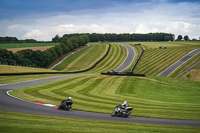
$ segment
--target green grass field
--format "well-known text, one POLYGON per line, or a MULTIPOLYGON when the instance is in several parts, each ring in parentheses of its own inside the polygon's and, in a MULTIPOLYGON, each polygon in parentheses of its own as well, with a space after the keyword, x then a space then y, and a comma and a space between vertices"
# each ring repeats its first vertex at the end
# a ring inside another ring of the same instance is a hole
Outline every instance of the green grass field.
MULTIPOLYGON (((196 41, 194 42, 142 42, 142 48, 145 50, 144 53, 136 67, 134 71, 134 73, 138 73, 145 74, 150 76, 154 76, 158 74, 175 62, 183 56, 189 52, 195 49, 200 48, 200 41, 196 41), (159 49, 159 46, 166 47, 166 49, 159 49)), ((195 60, 199 60, 199 58, 195 59, 191 59, 191 63, 188 63, 188 67, 192 66, 195 62, 195 60)), ((176 76, 178 75, 181 70, 176 70, 179 71, 179 72, 175 72, 173 76, 172 77, 176 76)), ((133 43, 128 43, 131 45, 136 44, 132 42, 133 43)))
POLYGON ((43 78, 46 78, 58 76, 64 76, 64 74, 40 74, 38 75, 25 75, 11 76, 0 76, 0 85, 3 84, 9 84, 13 83, 26 81, 35 80, 43 78))
MULTIPOLYGON (((193 49, 200 48, 200 41, 195 42, 143 42, 141 47, 135 46, 136 56, 137 58, 142 47, 145 51, 141 59, 134 72, 137 73, 143 73, 147 75, 147 77, 108 76, 98 74, 92 75, 88 75, 71 78, 29 87, 14 90, 9 93, 20 98, 34 102, 36 101, 59 105, 61 101, 69 96, 73 97, 73 109, 94 112, 106 113, 110 114, 116 105, 121 104, 124 100, 128 101, 129 105, 135 107, 131 116, 173 119, 194 120, 200 120, 200 66, 198 66, 178 79, 174 79, 175 76, 191 66, 196 62, 199 61, 199 54, 197 55, 186 63, 176 71, 168 78, 154 76, 184 55, 193 49), (158 49, 159 46, 167 47, 167 49, 158 49)), ((0 111, 0 120, 4 122, 0 122, 0 132, 68 132, 66 131, 75 132, 148 132, 199 132, 199 127, 187 127, 183 126, 179 127, 174 126, 154 125, 127 123, 100 121, 75 119, 63 118, 37 115, 25 114, 0 111)), ((111 42, 111 49, 107 57, 94 68, 86 73, 96 73, 109 71, 120 65, 126 57, 126 49, 120 45, 117 45, 111 42)), ((76 55, 68 62, 70 63, 79 65, 79 63, 88 63, 87 58, 96 53, 93 60, 89 62, 93 63, 105 53, 106 46, 97 46, 100 44, 94 44, 97 50, 93 53, 89 52, 89 48, 88 48, 73 55, 76 55), (97 53, 102 53, 101 56, 97 56, 97 53)), ((1 76, 0 84, 10 83, 52 76, 54 75, 28 75, 26 76, 1 76)), ((25 70, 19 68, 17 69, 7 69, 6 71, 12 70, 13 71, 24 72, 25 70)), ((132 41, 129 45, 135 45, 132 41)), ((1 68, 0 72, 6 69, 1 68)), ((26 71, 35 71, 30 69, 26 71)), ((127 71, 130 71, 130 67, 127 71)))
POLYGON ((184 79, 195 81, 199 81, 200 83, 200 65, 199 65, 193 69, 182 76, 179 78, 184 79))
MULTIPOLYGON (((64 74, 42 74, 40 75, 26 75, 10 76, 0 76, 0 84, 6 84, 18 82, 32 80, 37 79, 50 77, 55 76, 59 76, 64 74)), ((54 70, 44 69, 40 68, 24 67, 18 66, 2 65, 0 65, 0 73, 20 73, 37 72, 57 72, 54 70)))
POLYGON ((106 57, 93 69, 88 72, 89 73, 96 73, 107 72, 111 70, 116 68, 121 65, 126 58, 127 54, 126 48, 118 44, 113 43, 109 43, 111 44, 111 47, 110 51, 106 57))
POLYGON ((28 72, 58 72, 54 70, 40 68, 26 67, 18 66, 4 65, 0 65, 0 73, 13 73, 28 72))
POLYGON ((198 127, 191 127, 177 126, 157 125, 143 124, 119 122, 104 121, 90 120, 77 119, 46 116, 38 115, 26 114, 18 113, 14 112, 0 111, 0 132, 13 133, 34 133, 38 132, 49 133, 64 133, 68 132, 73 133, 78 133, 82 132, 86 133, 119 133, 124 132, 129 133, 133 133, 149 132, 147 133, 155 132, 159 132, 166 133, 170 132, 177 133, 195 133, 199 132, 200 128, 198 127))
POLYGON ((54 68, 54 70, 65 71, 69 72, 74 71, 84 70, 90 68, 92 66, 105 55, 108 49, 108 44, 102 43, 90 43, 90 47, 88 47, 72 55, 67 58, 60 64, 54 68))
MULTIPOLYGON (((108 49, 108 44, 94 43, 93 44, 92 42, 91 47, 86 48, 76 53, 69 57, 65 60, 59 65, 54 68, 54 70, 67 71, 67 72, 72 71, 84 70, 88 68, 89 68, 100 59, 105 55, 108 49)), ((116 68, 122 64, 125 59, 127 54, 126 48, 118 44, 113 43, 109 43, 111 44, 111 48, 110 51, 106 57, 93 69, 86 73, 95 73, 106 72, 116 68)))
POLYGON ((194 82, 176 79, 169 79, 157 77, 153 78, 147 78, 119 76, 105 76, 96 74, 98 75, 83 76, 67 79, 30 87, 14 90, 10 92, 13 95, 26 100, 28 99, 35 102, 36 101, 54 104, 59 105, 61 100, 66 99, 66 97, 71 96, 74 102, 73 109, 78 110, 90 111, 94 112, 107 113, 111 113, 116 105, 122 104, 124 100, 128 101, 129 105, 134 107, 133 116, 150 117, 174 119, 179 119, 200 120, 200 82, 194 82))
MULTIPOLYGON (((174 78, 181 73, 185 71, 183 70, 186 70, 191 67, 191 64, 197 64, 195 63, 200 62, 200 53, 198 54, 193 57, 188 61, 178 68, 176 71, 169 75, 169 77, 173 77, 174 78)), ((196 76, 200 74, 196 73, 196 75, 193 74, 187 78, 190 79, 190 77, 195 78, 193 79, 191 80, 195 80, 197 79, 195 77, 199 78, 196 76)), ((198 69, 198 68, 199 67, 195 68, 198 69)), ((196 81, 200 81, 200 80, 198 80, 196 81)))
POLYGON ((49 46, 54 46, 60 44, 58 43, 10 43, 6 44, 0 44, 0 48, 5 49, 18 48, 33 47, 49 46))

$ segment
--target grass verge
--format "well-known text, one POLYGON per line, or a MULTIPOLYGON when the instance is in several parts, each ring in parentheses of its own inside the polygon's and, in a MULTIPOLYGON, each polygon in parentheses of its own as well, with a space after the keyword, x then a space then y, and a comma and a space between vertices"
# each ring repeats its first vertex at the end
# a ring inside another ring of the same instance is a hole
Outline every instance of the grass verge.
MULTIPOLYGON (((176 71, 169 75, 169 77, 173 77, 173 78, 180 74, 191 67, 192 65, 198 63, 196 62, 200 62, 200 53, 196 55, 189 60, 177 69, 176 71)), ((198 74, 198 70, 200 70, 198 66, 195 68, 190 72, 185 75, 185 78, 188 79, 196 81, 200 81, 200 74, 198 74), (196 75, 194 71, 197 70, 196 73, 196 75)))
MULTIPOLYGON (((153 75, 154 76, 161 72, 189 52, 195 49, 200 48, 200 41, 188 41, 186 42, 142 42, 142 48, 145 50, 144 53, 136 67, 134 71, 134 73, 140 73, 151 76, 153 75), (161 46, 162 47, 160 50, 159 46, 161 46), (163 49, 164 46, 167 49, 163 49)), ((132 42, 128 44, 135 44, 132 42)), ((194 63, 194 61, 190 61, 192 62, 194 63)), ((192 65, 194 65, 193 64, 189 64, 192 65)))
POLYGON ((107 72, 118 67, 119 66, 123 63, 127 56, 127 51, 125 47, 121 45, 113 43, 109 43, 111 44, 111 47, 109 52, 107 56, 98 64, 97 65, 94 69, 91 70, 87 73, 94 73, 107 72))
POLYGON ((34 72, 58 72, 54 70, 40 68, 26 67, 18 66, 4 65, 0 65, 0 73, 19 73, 34 72))
POLYGON ((75 71, 84 70, 88 68, 89 68, 101 58, 106 54, 108 48, 108 44, 96 43, 90 43, 90 47, 88 47, 72 55, 67 58, 60 64, 53 69, 55 70, 71 72, 69 71, 75 71))
POLYGON ((59 132, 60 133, 64 133, 68 132, 73 133, 78 132, 78 133, 82 132, 93 133, 103 133, 101 132, 108 133, 118 133, 125 132, 129 133, 135 132, 133 133, 150 132, 160 132, 165 133, 169 132, 180 133, 195 133, 199 132, 200 128, 198 127, 177 126, 155 125, 145 124, 118 122, 105 121, 89 120, 78 119, 66 118, 47 116, 28 114, 18 113, 14 112, 0 111, 0 132, 13 133, 25 133, 29 132, 30 133, 40 132, 47 133, 55 133, 59 132))
POLYGON ((59 76, 63 76, 63 74, 41 74, 37 75, 25 75, 11 76, 0 76, 0 84, 9 84, 13 83, 26 81, 35 80, 43 78, 45 78, 59 76))
POLYGON ((135 107, 132 114, 133 116, 163 118, 177 119, 200 120, 200 83, 198 82, 187 81, 178 79, 164 78, 157 77, 149 78, 118 76, 92 75, 88 76, 84 76, 71 78, 43 84, 14 90, 9 93, 15 96, 27 100, 48 103, 59 105, 62 100, 69 96, 72 97, 74 102, 73 109, 80 110, 95 112, 106 113, 111 113, 116 105, 122 104, 123 101, 128 101, 129 105, 135 107))

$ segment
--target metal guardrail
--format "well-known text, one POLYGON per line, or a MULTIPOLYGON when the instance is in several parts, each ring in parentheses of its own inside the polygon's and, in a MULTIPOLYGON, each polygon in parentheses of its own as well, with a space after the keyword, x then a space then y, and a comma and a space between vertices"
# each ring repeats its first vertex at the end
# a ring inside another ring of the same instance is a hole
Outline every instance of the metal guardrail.
POLYGON ((132 68, 131 70, 132 74, 136 66, 144 52, 143 48, 142 47, 142 51, 140 55, 135 63, 132 68))
POLYGON ((186 73, 197 66, 200 65, 200 61, 198 62, 183 72, 181 73, 177 76, 174 78, 178 78, 186 73))
POLYGON ((131 72, 109 72, 105 73, 100 73, 103 75, 107 75, 120 76, 138 76, 145 77, 145 74, 134 74, 131 72))

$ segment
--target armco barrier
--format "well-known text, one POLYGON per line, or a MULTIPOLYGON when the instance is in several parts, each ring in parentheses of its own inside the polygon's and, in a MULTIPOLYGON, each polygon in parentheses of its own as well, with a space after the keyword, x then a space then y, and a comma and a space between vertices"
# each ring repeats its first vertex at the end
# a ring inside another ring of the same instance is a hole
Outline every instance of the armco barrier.
POLYGON ((144 52, 143 48, 142 51, 140 55, 134 65, 131 70, 131 72, 133 72, 136 66, 144 52))
POLYGON ((87 69, 79 71, 69 72, 34 72, 20 73, 0 73, 0 76, 7 76, 22 75, 30 75, 45 74, 67 74, 80 73, 88 71, 92 69, 100 62, 107 56, 110 50, 111 46, 109 43, 109 47, 105 55, 91 67, 87 69))
POLYGON ((107 75, 120 76, 136 76, 145 77, 145 74, 134 74, 131 72, 109 72, 105 73, 100 73, 103 75, 107 75))

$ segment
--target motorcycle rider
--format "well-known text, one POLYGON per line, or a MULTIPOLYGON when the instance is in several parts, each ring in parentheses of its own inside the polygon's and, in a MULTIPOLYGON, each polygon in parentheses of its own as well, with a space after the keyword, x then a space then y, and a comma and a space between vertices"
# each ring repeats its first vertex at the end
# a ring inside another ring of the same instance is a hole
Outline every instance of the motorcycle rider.
POLYGON ((127 109, 125 108, 129 106, 128 105, 127 101, 123 101, 125 102, 117 107, 119 107, 119 110, 118 110, 121 114, 122 109, 127 109))
POLYGON ((127 101, 124 101, 123 105, 122 103, 122 108, 124 109, 129 106, 128 105, 127 101))
POLYGON ((73 103, 72 98, 70 97, 67 99, 62 101, 61 103, 63 107, 69 106, 70 104, 70 108, 73 103))

